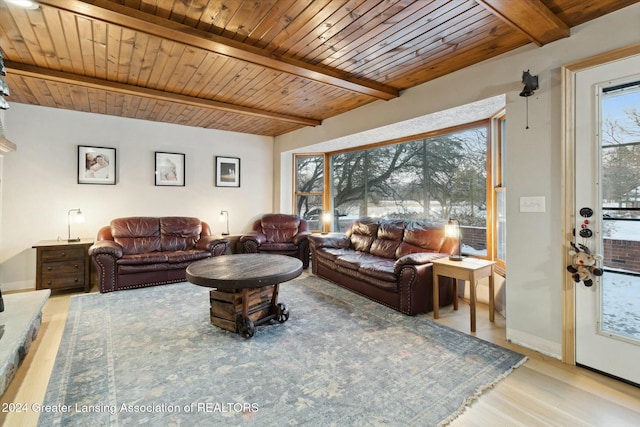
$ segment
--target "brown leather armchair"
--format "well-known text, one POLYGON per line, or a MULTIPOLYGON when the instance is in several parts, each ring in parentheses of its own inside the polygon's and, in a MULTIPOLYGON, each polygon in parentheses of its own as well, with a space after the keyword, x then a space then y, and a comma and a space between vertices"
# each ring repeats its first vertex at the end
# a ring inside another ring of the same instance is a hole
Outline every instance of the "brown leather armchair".
POLYGON ((303 268, 308 268, 310 256, 308 237, 311 233, 308 229, 308 223, 297 215, 283 214, 266 214, 252 224, 252 230, 240 237, 244 253, 264 253, 279 254, 293 256, 301 260, 303 264, 303 268))

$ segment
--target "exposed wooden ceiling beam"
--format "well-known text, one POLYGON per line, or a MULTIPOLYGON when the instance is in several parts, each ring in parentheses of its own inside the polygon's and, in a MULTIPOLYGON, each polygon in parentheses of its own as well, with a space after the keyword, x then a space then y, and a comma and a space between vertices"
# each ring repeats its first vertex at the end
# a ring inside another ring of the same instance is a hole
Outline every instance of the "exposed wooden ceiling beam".
POLYGON ((389 100, 400 96, 400 91, 392 87, 374 82, 357 79, 336 71, 306 63, 292 58, 288 58, 230 39, 149 14, 107 0, 39 0, 38 3, 84 16, 171 40, 272 69, 380 99, 389 100))
POLYGON ((570 36, 570 29, 568 25, 561 20, 548 8, 539 0, 475 0, 480 4, 497 16, 502 19, 515 28, 523 33, 533 42, 539 46, 570 36))
POLYGON ((262 118, 287 122, 308 126, 319 126, 322 121, 271 112, 263 110, 183 95, 104 80, 22 64, 9 61, 5 61, 6 69, 12 74, 28 77, 41 79, 123 94, 148 98, 156 100, 183 104, 203 108, 216 110, 262 118))

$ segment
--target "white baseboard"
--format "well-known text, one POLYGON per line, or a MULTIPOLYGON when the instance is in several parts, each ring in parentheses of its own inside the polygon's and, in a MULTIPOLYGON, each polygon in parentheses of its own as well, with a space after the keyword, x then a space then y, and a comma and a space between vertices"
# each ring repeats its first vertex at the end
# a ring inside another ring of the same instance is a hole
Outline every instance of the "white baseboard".
POLYGON ((506 332, 506 337, 507 341, 532 350, 556 359, 562 360, 562 348, 561 344, 542 339, 542 338, 517 330, 511 329, 507 327, 506 332))
POLYGON ((35 290, 35 281, 21 281, 7 282, 0 284, 0 289, 3 293, 7 293, 17 291, 24 291, 35 290))

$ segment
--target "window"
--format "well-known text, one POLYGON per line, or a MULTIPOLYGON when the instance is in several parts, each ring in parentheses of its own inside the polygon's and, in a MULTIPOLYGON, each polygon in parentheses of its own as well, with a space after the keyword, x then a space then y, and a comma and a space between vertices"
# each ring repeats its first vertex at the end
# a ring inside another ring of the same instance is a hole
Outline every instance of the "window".
POLYGON ((322 231, 322 225, 324 193, 324 154, 314 154, 312 155, 294 155, 295 173, 295 207, 294 212, 302 218, 308 221, 309 229, 312 230, 322 231))
POLYGON ((494 144, 493 171, 493 198, 495 205, 493 210, 495 217, 493 227, 494 232, 493 245, 493 258, 497 264, 497 271, 502 274, 505 274, 506 262, 506 183, 504 177, 504 165, 506 157, 506 118, 503 113, 493 121, 496 128, 494 144))
POLYGON ((487 256, 487 161, 489 121, 470 125, 371 148, 330 154, 331 178, 331 207, 333 214, 332 230, 345 231, 355 219, 364 216, 426 220, 432 222, 445 223, 450 217, 459 220, 463 231, 463 254, 487 256))
POLYGON ((322 154, 295 155, 295 212, 309 221, 312 230, 345 232, 355 219, 365 216, 420 220, 445 224, 450 218, 460 221, 462 232, 462 254, 490 258, 496 261, 498 270, 503 274, 506 268, 506 185, 504 178, 504 168, 506 156, 506 118, 503 111, 494 117, 465 125, 363 147, 322 154))
POLYGON ((601 176, 602 243, 603 267, 605 271, 601 288, 601 326, 604 333, 638 344, 640 339, 640 319, 637 314, 640 310, 640 264, 638 260, 640 253, 640 81, 627 81, 603 88, 600 98, 601 124, 600 170, 601 176))

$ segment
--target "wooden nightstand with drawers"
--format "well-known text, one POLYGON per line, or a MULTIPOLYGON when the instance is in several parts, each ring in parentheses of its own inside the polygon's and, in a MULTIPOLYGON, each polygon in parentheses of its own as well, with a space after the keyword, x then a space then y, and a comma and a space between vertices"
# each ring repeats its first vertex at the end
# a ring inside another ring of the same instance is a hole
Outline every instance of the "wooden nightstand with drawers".
POLYGON ((57 290, 76 289, 81 289, 88 293, 91 289, 91 261, 87 251, 93 243, 93 239, 82 239, 78 242, 68 242, 64 240, 43 240, 32 247, 36 249, 36 290, 45 289, 57 290))

